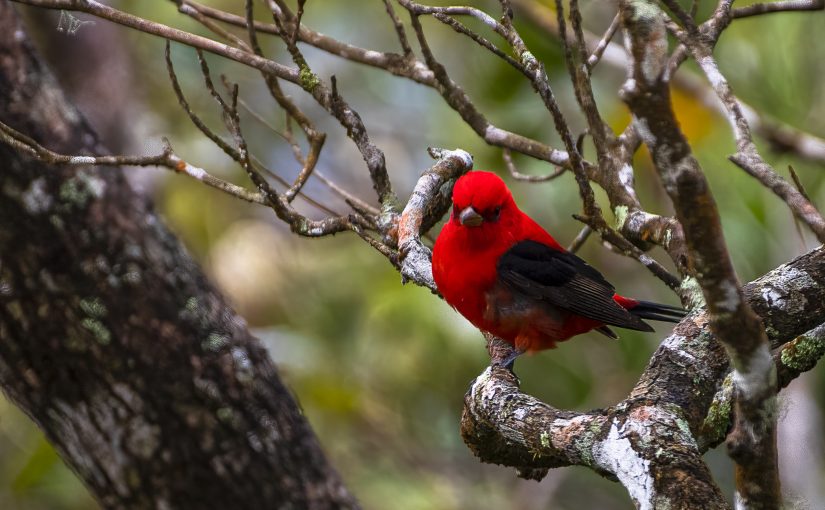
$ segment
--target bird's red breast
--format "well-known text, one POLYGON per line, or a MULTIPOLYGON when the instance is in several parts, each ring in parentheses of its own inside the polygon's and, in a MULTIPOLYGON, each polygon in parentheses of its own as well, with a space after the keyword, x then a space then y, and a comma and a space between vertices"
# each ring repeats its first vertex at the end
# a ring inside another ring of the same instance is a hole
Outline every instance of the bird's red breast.
POLYGON ((661 320, 674 320, 682 315, 680 309, 641 302, 617 295, 613 287, 601 274, 578 257, 562 248, 548 232, 519 210, 503 180, 491 172, 474 171, 464 175, 456 183, 453 193, 453 212, 439 235, 433 250, 433 277, 445 300, 474 325, 513 344, 518 351, 535 351, 554 347, 556 343, 595 328, 608 336, 617 337, 607 325, 647 331, 653 329, 630 311, 642 303, 649 308, 646 312, 661 320))

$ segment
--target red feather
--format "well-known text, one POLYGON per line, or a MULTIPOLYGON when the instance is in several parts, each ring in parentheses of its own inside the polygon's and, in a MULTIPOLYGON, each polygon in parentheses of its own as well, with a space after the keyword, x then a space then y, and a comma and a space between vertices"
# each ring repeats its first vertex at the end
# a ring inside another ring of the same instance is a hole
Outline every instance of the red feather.
POLYGON ((447 302, 478 328, 504 339, 521 352, 554 348, 556 343, 595 329, 609 336, 616 336, 607 326, 615 326, 646 331, 653 331, 641 318, 677 322, 685 313, 679 308, 631 299, 618 295, 599 272, 559 245, 551 235, 518 208, 503 180, 491 172, 473 171, 461 177, 453 189, 453 213, 437 239, 433 252, 433 274, 439 290, 447 302))

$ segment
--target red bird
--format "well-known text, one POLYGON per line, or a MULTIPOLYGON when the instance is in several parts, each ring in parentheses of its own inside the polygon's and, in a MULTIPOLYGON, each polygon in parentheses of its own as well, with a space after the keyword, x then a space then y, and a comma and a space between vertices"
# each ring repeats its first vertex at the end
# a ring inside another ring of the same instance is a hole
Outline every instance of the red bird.
POLYGON ((608 326, 644 331, 654 331, 643 319, 678 322, 686 313, 680 308, 622 297, 600 273, 580 258, 561 247, 551 235, 518 208, 509 190, 502 179, 490 172, 474 171, 463 175, 454 186, 452 215, 436 240, 432 259, 433 275, 438 288, 447 302, 478 328, 501 338, 514 346, 516 352, 502 364, 509 365, 519 354, 554 348, 556 343, 593 329, 612 338, 619 338, 608 326))

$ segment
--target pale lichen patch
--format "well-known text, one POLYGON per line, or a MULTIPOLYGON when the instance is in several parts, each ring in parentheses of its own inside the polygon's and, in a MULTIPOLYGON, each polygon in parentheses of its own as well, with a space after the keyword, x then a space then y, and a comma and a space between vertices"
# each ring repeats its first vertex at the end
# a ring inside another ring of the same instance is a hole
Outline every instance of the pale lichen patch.
POLYGON ((781 351, 780 360, 784 365, 800 372, 809 370, 815 366, 817 362, 825 353, 825 324, 823 324, 788 343, 781 351))
POLYGON ((719 290, 720 294, 718 299, 713 302, 713 303, 717 310, 727 313, 732 313, 736 311, 742 303, 742 297, 736 285, 727 281, 723 282, 719 290))
POLYGON ((92 198, 102 198, 106 184, 104 180, 94 175, 88 174, 84 172, 79 172, 76 176, 65 181, 61 186, 58 194, 61 200, 65 203, 78 208, 84 208, 92 198))
POLYGON ((626 222, 628 215, 628 207, 624 205, 619 205, 614 208, 614 214, 616 221, 616 229, 621 230, 626 222))
POLYGON ((219 421, 226 424, 233 426, 238 426, 240 418, 231 408, 227 407, 220 407, 216 412, 216 416, 219 421))
POLYGON ((540 433, 540 444, 541 444, 543 448, 549 449, 552 447, 552 443, 551 438, 549 433, 545 430, 540 433))
POLYGON ((143 420, 141 417, 135 417, 128 425, 126 444, 130 451, 141 458, 148 459, 152 457, 155 453, 160 444, 160 428, 143 420))
POLYGON ((22 193, 21 197, 22 203, 27 212, 34 215, 44 213, 49 211, 53 204, 53 198, 48 192, 46 188, 46 182, 45 178, 41 177, 32 181, 29 187, 22 193))
POLYGON ((81 320, 81 326, 90 331, 98 343, 102 345, 109 345, 111 342, 111 333, 101 321, 88 317, 81 320))
POLYGON ((126 270, 121 277, 121 280, 126 284, 135 286, 139 284, 142 280, 142 276, 140 271, 140 267, 133 263, 129 263, 126 267, 126 270))
POLYGON ((235 376, 237 380, 243 384, 247 384, 253 381, 254 375, 253 367, 247 352, 242 347, 233 347, 231 350, 235 371, 235 376))
POLYGON ((649 127, 646 120, 642 118, 636 117, 634 114, 633 119, 633 124, 637 132, 648 147, 653 147, 657 145, 657 139, 649 127))
POLYGON ((701 287, 695 277, 690 276, 683 279, 678 290, 680 295, 686 303, 688 309, 693 310, 705 306, 705 302, 701 287))
POLYGON ((614 419, 607 436, 594 447, 593 452, 596 463, 614 474, 628 491, 633 501, 640 510, 651 510, 655 496, 654 481, 650 471, 650 460, 644 459, 640 453, 635 450, 629 438, 629 433, 618 419, 614 419))
POLYGON ((769 307, 788 312, 802 310, 808 303, 805 292, 817 287, 818 283, 806 272, 787 265, 783 265, 772 273, 770 281, 766 282, 762 288, 761 297, 769 307))
POLYGON ((735 385, 745 398, 750 400, 766 394, 776 383, 776 373, 774 363, 767 343, 762 343, 747 357, 738 359, 734 357, 733 362, 734 366, 733 381, 735 385))
POLYGON ((104 317, 107 313, 107 308, 99 298, 96 297, 90 298, 81 299, 79 305, 82 311, 88 316, 92 318, 99 318, 104 317))
POLYGON ((201 347, 205 350, 216 352, 220 351, 229 344, 229 339, 228 335, 216 332, 211 332, 208 336, 201 344, 201 347))

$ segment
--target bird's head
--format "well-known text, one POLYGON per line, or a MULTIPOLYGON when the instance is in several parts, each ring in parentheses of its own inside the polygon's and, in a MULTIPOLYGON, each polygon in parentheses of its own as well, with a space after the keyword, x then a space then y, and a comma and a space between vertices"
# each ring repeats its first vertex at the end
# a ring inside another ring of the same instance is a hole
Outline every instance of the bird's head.
POLYGON ((457 226, 475 228, 494 225, 511 216, 518 210, 509 190, 503 180, 494 173, 483 171, 472 171, 459 178, 454 187, 452 196, 453 204, 453 212, 450 220, 457 226))

